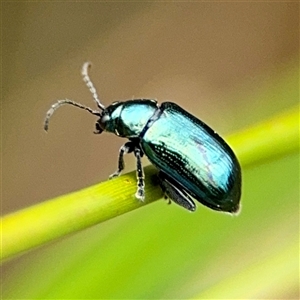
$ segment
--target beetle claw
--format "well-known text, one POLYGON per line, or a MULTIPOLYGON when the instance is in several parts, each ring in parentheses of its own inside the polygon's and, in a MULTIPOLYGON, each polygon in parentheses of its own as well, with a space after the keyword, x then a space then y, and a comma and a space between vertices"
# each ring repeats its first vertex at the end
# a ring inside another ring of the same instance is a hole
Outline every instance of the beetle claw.
POLYGON ((109 180, 114 178, 120 176, 121 172, 116 171, 116 172, 112 174, 109 176, 109 180))
POLYGON ((135 195, 136 198, 141 201, 144 202, 145 197, 145 193, 144 189, 138 188, 138 189, 135 195))

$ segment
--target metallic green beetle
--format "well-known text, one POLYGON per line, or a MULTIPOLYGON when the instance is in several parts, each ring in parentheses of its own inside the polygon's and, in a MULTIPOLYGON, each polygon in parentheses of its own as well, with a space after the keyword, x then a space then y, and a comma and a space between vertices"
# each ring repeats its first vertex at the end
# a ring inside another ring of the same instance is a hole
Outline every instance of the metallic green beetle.
POLYGON ((144 186, 144 176, 141 158, 144 154, 159 171, 158 175, 161 186, 167 197, 190 211, 194 211, 196 207, 192 197, 213 210, 234 213, 238 213, 241 193, 241 169, 235 154, 222 138, 211 128, 173 102, 165 102, 160 105, 153 99, 139 99, 115 102, 106 107, 101 103, 94 87, 88 75, 88 69, 91 63, 84 63, 82 70, 83 78, 92 93, 99 110, 95 110, 70 100, 60 100, 53 104, 47 113, 44 128, 48 130, 49 120, 56 109, 65 104, 69 104, 88 111, 98 117, 95 133, 99 134, 105 131, 113 133, 130 140, 121 147, 119 154, 118 170, 109 177, 119 176, 124 168, 124 154, 133 152, 137 161, 137 187, 136 198, 143 201, 145 197, 144 186))

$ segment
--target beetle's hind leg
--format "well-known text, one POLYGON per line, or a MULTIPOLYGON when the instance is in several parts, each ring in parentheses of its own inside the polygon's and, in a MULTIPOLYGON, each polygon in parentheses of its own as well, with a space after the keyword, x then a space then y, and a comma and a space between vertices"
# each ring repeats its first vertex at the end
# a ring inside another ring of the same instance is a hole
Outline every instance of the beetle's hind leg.
POLYGON ((190 211, 194 211, 196 210, 196 206, 194 202, 191 198, 186 192, 186 191, 179 187, 178 186, 175 181, 171 179, 171 178, 161 171, 160 171, 158 175, 160 182, 160 184, 166 196, 174 202, 181 206, 190 211))
POLYGON ((122 146, 119 151, 118 165, 118 169, 114 173, 109 176, 109 179, 111 179, 120 175, 122 171, 125 168, 124 157, 125 154, 133 152, 135 148, 135 144, 133 142, 129 141, 122 146))

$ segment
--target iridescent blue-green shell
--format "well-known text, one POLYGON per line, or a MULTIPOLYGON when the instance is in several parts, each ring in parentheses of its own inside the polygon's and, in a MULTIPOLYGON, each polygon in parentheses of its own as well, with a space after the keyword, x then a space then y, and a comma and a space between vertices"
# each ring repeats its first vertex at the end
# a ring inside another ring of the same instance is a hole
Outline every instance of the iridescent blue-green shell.
POLYGON ((241 192, 241 171, 240 166, 232 150, 219 135, 204 123, 175 104, 170 102, 165 102, 159 107, 160 115, 148 127, 141 137, 141 145, 144 152, 152 164, 172 178, 177 184, 180 187, 197 200, 203 204, 215 210, 234 212, 238 211, 241 192))

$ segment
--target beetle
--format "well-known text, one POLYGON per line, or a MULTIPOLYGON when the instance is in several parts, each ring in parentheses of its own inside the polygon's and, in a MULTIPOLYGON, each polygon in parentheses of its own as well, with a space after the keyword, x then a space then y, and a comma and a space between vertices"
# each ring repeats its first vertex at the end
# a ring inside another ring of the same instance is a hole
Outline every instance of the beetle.
POLYGON ((128 153, 132 153, 136 156, 137 182, 137 190, 135 195, 137 199, 144 201, 145 195, 144 173, 141 161, 141 156, 145 155, 154 166, 159 170, 158 177, 165 196, 189 211, 195 211, 196 207, 193 199, 214 210, 232 213, 238 212, 241 194, 241 169, 238 161, 233 151, 217 133, 203 122, 173 102, 165 102, 158 106, 157 100, 147 99, 138 99, 123 101, 117 101, 105 107, 100 101, 95 88, 88 74, 88 70, 91 64, 87 61, 83 66, 81 71, 84 81, 91 92, 98 109, 94 110, 86 106, 68 99, 58 101, 48 110, 44 124, 44 129, 48 132, 49 120, 55 111, 63 105, 68 104, 85 110, 98 117, 95 125, 96 129, 93 133, 100 134, 104 131, 113 133, 118 136, 129 139, 119 150, 118 169, 108 178, 113 178, 120 175, 125 166, 123 156, 128 153))

